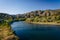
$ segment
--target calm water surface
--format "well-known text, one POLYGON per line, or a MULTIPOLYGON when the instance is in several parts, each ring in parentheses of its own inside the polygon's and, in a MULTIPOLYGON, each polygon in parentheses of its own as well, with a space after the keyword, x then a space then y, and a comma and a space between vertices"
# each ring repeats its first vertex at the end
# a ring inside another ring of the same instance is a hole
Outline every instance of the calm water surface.
POLYGON ((18 37, 20 37, 20 40, 60 40, 60 26, 58 25, 45 25, 35 24, 31 24, 21 21, 17 22, 13 22, 15 23, 11 24, 12 28, 15 32, 18 37))

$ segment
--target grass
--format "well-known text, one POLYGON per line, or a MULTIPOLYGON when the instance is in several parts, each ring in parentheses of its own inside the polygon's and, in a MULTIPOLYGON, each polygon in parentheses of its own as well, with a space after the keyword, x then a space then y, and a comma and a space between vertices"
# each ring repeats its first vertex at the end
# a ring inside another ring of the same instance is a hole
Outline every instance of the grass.
POLYGON ((10 40, 8 39, 14 40, 15 38, 15 40, 19 40, 18 39, 14 34, 13 31, 12 29, 11 31, 11 25, 10 27, 9 23, 3 22, 5 23, 0 24, 0 40, 8 40, 6 39, 10 40), (13 34, 14 36, 12 37, 13 34), (10 37, 11 38, 9 38, 9 37, 10 37), (14 39, 13 39, 13 38, 14 38, 14 39))

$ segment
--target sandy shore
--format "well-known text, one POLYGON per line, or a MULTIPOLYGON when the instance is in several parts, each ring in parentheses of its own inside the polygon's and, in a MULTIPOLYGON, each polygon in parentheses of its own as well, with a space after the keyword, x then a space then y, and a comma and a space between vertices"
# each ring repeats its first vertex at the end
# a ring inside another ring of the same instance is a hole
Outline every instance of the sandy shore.
POLYGON ((37 24, 41 24, 52 25, 60 25, 60 23, 52 22, 31 22, 29 23, 37 24))

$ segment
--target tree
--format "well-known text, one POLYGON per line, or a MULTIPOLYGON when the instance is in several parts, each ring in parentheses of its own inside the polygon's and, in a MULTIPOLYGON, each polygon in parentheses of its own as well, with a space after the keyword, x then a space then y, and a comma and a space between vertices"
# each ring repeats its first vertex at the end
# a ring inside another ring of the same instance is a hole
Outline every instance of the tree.
POLYGON ((34 18, 35 23, 36 22, 39 22, 39 17, 38 16, 34 18))
POLYGON ((26 22, 33 22, 33 19, 29 18, 28 19, 27 17, 26 22))
POLYGON ((56 16, 56 20, 60 20, 60 15, 58 16, 56 16))

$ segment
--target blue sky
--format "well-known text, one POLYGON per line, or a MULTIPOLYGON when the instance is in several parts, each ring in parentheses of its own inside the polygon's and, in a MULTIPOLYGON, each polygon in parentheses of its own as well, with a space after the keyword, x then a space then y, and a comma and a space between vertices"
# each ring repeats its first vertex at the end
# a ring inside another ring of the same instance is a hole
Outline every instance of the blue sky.
POLYGON ((11 14, 20 14, 32 11, 36 10, 40 10, 53 9, 60 9, 60 0, 0 0, 0 12, 11 14))

